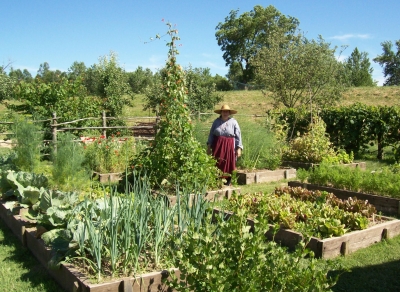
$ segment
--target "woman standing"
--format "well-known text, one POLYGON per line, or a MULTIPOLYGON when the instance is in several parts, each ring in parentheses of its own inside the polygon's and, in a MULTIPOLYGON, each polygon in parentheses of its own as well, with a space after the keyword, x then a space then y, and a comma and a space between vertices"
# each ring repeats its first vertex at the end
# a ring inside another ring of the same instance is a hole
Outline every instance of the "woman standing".
POLYGON ((220 114, 219 118, 215 119, 211 127, 207 143, 208 148, 207 153, 213 155, 217 161, 217 166, 222 172, 227 181, 226 185, 230 185, 232 172, 236 169, 236 158, 241 156, 241 152, 243 148, 240 129, 238 122, 233 117, 232 119, 231 114, 235 114, 238 112, 232 109, 227 105, 223 105, 220 110, 215 110, 214 113, 220 114))

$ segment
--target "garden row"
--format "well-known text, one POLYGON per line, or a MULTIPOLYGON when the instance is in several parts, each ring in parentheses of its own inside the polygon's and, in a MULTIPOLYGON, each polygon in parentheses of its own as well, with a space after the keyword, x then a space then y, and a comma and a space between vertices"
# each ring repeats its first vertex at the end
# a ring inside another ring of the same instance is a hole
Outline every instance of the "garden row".
MULTIPOLYGON (((400 111, 400 107, 396 106, 369 106, 361 103, 357 103, 350 106, 335 107, 323 109, 319 112, 319 116, 322 118, 326 125, 326 133, 330 136, 330 140, 336 148, 345 149, 348 153, 352 152, 357 153, 363 149, 369 147, 371 142, 377 144, 378 148, 377 158, 382 160, 384 147, 389 146, 394 146, 396 150, 399 148, 400 134, 398 130, 400 127, 400 122, 398 118, 400 111)), ((305 109, 301 110, 291 109, 286 109, 278 113, 270 113, 275 117, 289 127, 288 133, 292 135, 298 133, 301 135, 306 132, 310 123, 312 115, 309 110, 305 109)))

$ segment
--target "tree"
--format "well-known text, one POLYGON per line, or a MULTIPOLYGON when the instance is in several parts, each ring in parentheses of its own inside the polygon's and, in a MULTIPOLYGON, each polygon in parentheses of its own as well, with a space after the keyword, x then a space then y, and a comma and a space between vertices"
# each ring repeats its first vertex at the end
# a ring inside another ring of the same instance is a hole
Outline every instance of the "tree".
POLYGON ((74 61, 74 63, 69 67, 67 75, 70 80, 74 80, 79 77, 81 77, 85 79, 86 75, 86 69, 87 71, 86 65, 82 62, 74 61))
POLYGON ((36 78, 40 78, 41 79, 46 83, 56 82, 60 81, 64 76, 65 78, 67 74, 66 73, 59 70, 54 71, 50 70, 50 67, 48 63, 46 62, 45 62, 41 64, 37 72, 36 78))
POLYGON ((132 90, 132 92, 139 94, 139 93, 143 93, 146 87, 150 86, 153 82, 153 75, 152 71, 148 68, 147 67, 145 71, 140 65, 134 72, 129 72, 127 73, 128 77, 128 82, 132 90))
POLYGON ((369 60, 367 52, 359 52, 357 46, 352 52, 350 57, 346 59, 345 64, 344 62, 346 78, 350 86, 353 86, 357 87, 362 86, 374 86, 377 84, 373 80, 372 75, 373 69, 369 60))
POLYGON ((337 48, 331 49, 329 43, 325 43, 321 36, 316 40, 307 40, 300 32, 288 42, 286 37, 280 32, 271 34, 269 47, 262 48, 252 61, 252 65, 255 67, 256 81, 273 93, 276 103, 291 108, 301 105, 307 105, 311 103, 319 107, 331 105, 340 99, 344 86, 341 80, 341 76, 343 67, 336 59, 334 54, 337 48))
POLYGON ((246 12, 238 17, 238 10, 232 10, 224 23, 220 22, 216 28, 217 31, 215 35, 219 45, 224 53, 223 56, 227 66, 234 69, 236 81, 247 83, 253 80, 254 75, 253 68, 250 64, 250 59, 255 56, 260 49, 264 47, 268 47, 268 36, 279 28, 282 33, 289 36, 294 33, 300 23, 296 18, 289 16, 285 16, 278 11, 275 7, 271 5, 265 8, 261 6, 257 5, 250 12, 246 12), (237 70, 236 66, 239 66, 241 75, 237 77, 237 70))
POLYGON ((19 69, 14 70, 12 66, 8 75, 18 81, 20 81, 31 82, 33 78, 29 71, 26 69, 25 69, 22 71, 19 69))
POLYGON ((3 100, 12 98, 13 94, 13 87, 16 81, 13 77, 8 76, 5 71, 6 69, 10 64, 9 64, 5 66, 0 66, 0 102, 5 101, 3 100))
POLYGON ((397 53, 392 52, 392 42, 388 41, 381 43, 383 51, 382 55, 378 55, 373 61, 379 63, 383 69, 384 77, 387 78, 384 83, 384 86, 400 85, 400 39, 395 42, 397 49, 397 53))
MULTIPOLYGON (((190 66, 184 69, 187 91, 185 97, 185 101, 191 113, 197 113, 213 109, 215 105, 222 100, 222 95, 216 91, 216 85, 213 77, 211 76, 209 68, 193 68, 190 66)), ((168 73, 165 67, 154 75, 154 83, 145 89, 145 101, 144 110, 150 109, 154 112, 158 112, 163 96, 164 89, 162 82, 168 73)))
POLYGON ((107 116, 116 117, 121 116, 123 107, 128 101, 127 97, 133 97, 127 78, 125 70, 119 66, 117 56, 114 52, 110 52, 109 56, 104 56, 99 58, 99 63, 94 65, 93 69, 94 71, 94 75, 97 79, 95 83, 96 88, 94 88, 96 95, 104 100, 103 108, 107 111, 107 116))

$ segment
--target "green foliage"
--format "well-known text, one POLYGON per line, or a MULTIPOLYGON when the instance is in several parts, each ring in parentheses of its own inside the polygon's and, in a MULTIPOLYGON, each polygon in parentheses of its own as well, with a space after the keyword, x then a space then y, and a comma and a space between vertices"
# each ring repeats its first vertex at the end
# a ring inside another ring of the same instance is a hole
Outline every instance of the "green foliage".
POLYGON ((5 197, 12 196, 16 196, 20 204, 32 206, 38 203, 40 199, 41 194, 44 192, 44 188, 48 186, 48 179, 43 175, 38 175, 34 173, 24 172, 7 171, 2 173, 2 189, 5 197), (6 180, 5 182, 4 177, 6 180))
MULTIPOLYGON (((190 67, 183 70, 184 72, 186 88, 186 93, 185 102, 191 114, 205 112, 213 109, 215 105, 222 101, 223 97, 221 93, 217 92, 215 80, 210 74, 210 68, 194 68, 190 67)), ((154 82, 144 90, 145 96, 145 101, 144 110, 150 109, 154 112, 158 113, 163 99, 163 93, 165 89, 163 83, 165 78, 167 78, 167 69, 164 68, 154 75, 154 82)))
POLYGON ((13 96, 13 87, 16 82, 16 79, 7 75, 3 66, 0 66, 0 102, 1 102, 7 99, 11 99, 13 96))
POLYGON ((377 82, 372 80, 372 75, 373 69, 370 63, 367 52, 359 52, 357 46, 346 60, 344 65, 345 69, 346 78, 349 85, 357 87, 362 86, 375 86, 377 82))
POLYGON ((296 138, 289 142, 288 148, 283 151, 282 159, 288 161, 292 161, 314 163, 319 163, 328 157, 335 157, 336 154, 327 135, 325 131, 325 124, 322 119, 316 117, 314 121, 309 127, 309 131, 302 136, 296 138))
POLYGON ((326 238, 334 236, 340 236, 351 230, 358 230, 367 228, 371 217, 376 210, 373 206, 363 201, 356 200, 343 202, 332 195, 322 194, 314 194, 310 191, 306 190, 292 190, 289 188, 277 188, 274 193, 270 194, 262 193, 247 193, 241 196, 233 196, 229 202, 228 209, 232 210, 237 205, 250 217, 264 216, 270 224, 279 224, 280 228, 291 229, 300 232, 307 236, 314 236, 320 238, 326 238))
POLYGON ((152 186, 157 187, 164 185, 164 187, 174 189, 177 181, 181 187, 193 189, 196 184, 212 188, 216 186, 219 172, 216 166, 215 161, 212 157, 206 154, 205 150, 194 137, 193 132, 193 127, 187 102, 187 91, 185 75, 180 65, 177 64, 176 57, 177 52, 176 47, 176 41, 180 39, 176 36, 177 32, 168 22, 169 32, 172 41, 168 43, 169 49, 168 59, 164 71, 160 96, 160 101, 159 108, 161 119, 157 133, 154 141, 149 147, 145 149, 133 160, 132 165, 136 169, 143 169, 150 177, 152 186))
POLYGON ((257 84, 264 85, 268 90, 272 92, 276 105, 283 105, 290 108, 299 106, 310 105, 321 108, 334 104, 341 99, 341 94, 345 88, 340 79, 342 66, 337 60, 335 56, 336 48, 331 49, 329 43, 327 43, 320 37, 316 40, 308 40, 301 33, 291 37, 290 41, 282 31, 276 31, 271 34, 269 39, 270 43, 268 47, 263 47, 251 61, 251 65, 255 68, 255 80, 257 80, 257 84))
POLYGON ((53 182, 60 188, 64 190, 75 190, 79 189, 90 179, 89 172, 82 166, 85 158, 82 145, 78 144, 75 140, 75 136, 69 133, 65 133, 58 136, 56 151, 53 148, 52 159, 53 162, 52 175, 53 182))
POLYGON ((119 136, 118 132, 116 136, 112 135, 106 138, 105 136, 85 138, 82 142, 84 143, 84 150, 85 160, 84 165, 95 172, 102 173, 113 173, 126 171, 129 164, 136 154, 136 145, 133 137, 124 138, 119 136))
POLYGON ((327 165, 324 163, 308 172, 307 181, 310 183, 322 185, 328 185, 332 187, 354 191, 392 197, 399 197, 400 191, 400 187, 398 183, 400 174, 394 169, 391 167, 382 167, 382 168, 372 172, 364 171, 358 168, 345 167, 338 165, 327 165))
POLYGON ((379 63, 383 68, 384 77, 387 78, 384 83, 384 86, 400 85, 400 40, 396 40, 395 44, 397 48, 397 52, 392 51, 392 47, 393 45, 391 41, 386 41, 381 43, 383 53, 374 58, 373 61, 379 63))
MULTIPOLYGON (((168 281, 169 286, 177 291, 321 291, 326 290, 334 284, 336 279, 327 276, 327 270, 318 265, 311 252, 304 249, 304 245, 298 247, 295 252, 291 253, 276 243, 265 241, 266 223, 263 216, 257 217, 254 224, 254 231, 249 225, 242 209, 234 209, 235 214, 225 221, 217 217, 217 222, 214 224, 207 222, 199 229, 190 225, 182 240, 177 240, 177 257, 175 265, 180 271, 180 280, 173 277, 173 281, 168 281)), ((335 268, 334 262, 327 262, 326 268, 335 268)))
POLYGON ((153 85, 154 80, 152 79, 154 79, 153 74, 151 70, 147 68, 144 70, 140 65, 135 71, 126 73, 128 76, 128 82, 131 88, 132 92, 137 94, 144 93, 146 88, 153 85))
POLYGON ((38 125, 33 123, 26 120, 19 120, 15 119, 13 126, 13 135, 12 139, 15 141, 16 145, 13 149, 16 155, 13 161, 14 165, 20 170, 33 172, 38 168, 41 158, 41 151, 43 147, 43 135, 40 131, 42 130, 38 125))
POLYGON ((117 55, 110 51, 110 55, 99 58, 99 63, 94 65, 95 76, 97 76, 99 80, 96 80, 96 93, 103 101, 103 109, 107 111, 107 115, 113 117, 117 117, 121 116, 123 107, 127 102, 126 96, 132 97, 132 94, 125 71, 120 67, 119 67, 117 55))
POLYGON ((246 12, 238 16, 239 10, 232 10, 223 23, 221 22, 217 25, 215 34, 218 44, 221 48, 226 65, 230 67, 230 76, 236 75, 236 78, 230 80, 245 83, 253 81, 254 77, 254 68, 250 61, 257 53, 261 48, 269 46, 269 38, 270 34, 280 28, 285 36, 293 34, 300 22, 294 17, 282 15, 275 7, 271 5, 265 8, 257 4, 250 12, 246 12), (233 71, 237 71, 237 74, 232 74, 233 71))
POLYGON ((269 169, 274 170, 280 166, 282 157, 281 148, 281 142, 275 133, 266 127, 256 123, 241 121, 240 124, 242 135, 242 142, 245 150, 243 151, 242 155, 237 162, 237 167, 243 169, 269 169))

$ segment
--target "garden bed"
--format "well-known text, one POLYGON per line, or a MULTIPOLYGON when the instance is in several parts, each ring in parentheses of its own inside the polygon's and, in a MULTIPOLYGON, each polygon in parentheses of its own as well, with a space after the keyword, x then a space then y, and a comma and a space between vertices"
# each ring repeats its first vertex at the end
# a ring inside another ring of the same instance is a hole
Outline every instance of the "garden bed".
POLYGON ((285 169, 269 170, 257 170, 251 171, 237 170, 237 181, 239 185, 246 185, 256 183, 262 183, 282 180, 283 179, 288 179, 296 177, 296 169, 292 168, 283 168, 285 169))
MULTIPOLYGON (((320 164, 312 163, 301 162, 291 161, 284 161, 280 164, 283 166, 288 167, 292 167, 296 169, 302 168, 307 170, 314 167, 319 165, 320 164)), ((357 163, 339 164, 342 166, 352 167, 357 168, 364 170, 366 169, 366 163, 364 162, 355 162, 357 163)))
POLYGON ((400 199, 393 198, 375 195, 352 191, 340 189, 324 186, 306 183, 302 183, 297 181, 290 181, 287 186, 294 187, 301 187, 310 190, 315 190, 326 191, 332 193, 339 198, 344 200, 353 197, 357 197, 357 199, 366 200, 373 205, 374 205, 377 210, 385 214, 390 215, 400 215, 400 199))
MULTIPOLYGON (((233 191, 234 192, 240 193, 240 188, 235 187, 231 186, 225 186, 225 187, 219 190, 207 191, 205 194, 204 198, 209 201, 220 201, 224 199, 229 199, 232 195, 233 191)), ((171 206, 175 205, 177 201, 177 196, 169 195, 168 194, 168 199, 171 206)), ((192 202, 195 197, 192 193, 191 198, 192 202)))
MULTIPOLYGON (((345 255, 357 251, 358 249, 365 248, 384 239, 391 238, 400 234, 400 220, 384 216, 380 216, 380 221, 366 229, 349 232, 339 237, 335 237, 320 239, 312 236, 306 247, 314 252, 316 258, 321 258, 326 259, 333 258, 340 255, 345 255)), ((280 228, 275 235, 274 232, 274 226, 270 225, 269 231, 264 234, 268 240, 273 240, 281 245, 289 248, 289 250, 294 250, 298 243, 304 240, 304 236, 300 233, 292 230, 280 228)), ((247 223, 251 226, 254 226, 254 222, 252 219, 248 219, 247 223)), ((228 212, 224 212, 227 217, 232 216, 232 213, 228 212)), ((214 213, 222 212, 217 209, 214 209, 214 213)))
MULTIPOLYGON (((44 245, 44 242, 39 237, 35 227, 30 227, 34 224, 28 220, 23 219, 23 212, 28 211, 25 209, 16 209, 13 215, 4 205, 5 201, 0 200, 0 217, 18 238, 30 251, 47 270, 50 275, 56 280, 61 287, 67 291, 82 292, 126 291, 138 292, 141 291, 170 291, 166 285, 161 282, 170 274, 167 270, 147 273, 133 277, 129 277, 117 279, 102 283, 97 284, 91 283, 89 279, 81 272, 77 268, 70 264, 61 264, 59 269, 56 270, 48 268, 48 263, 52 256, 52 251, 44 245)), ((179 276, 179 270, 175 269, 176 276, 179 276)))
POLYGON ((122 172, 112 173, 102 173, 94 172, 94 177, 97 177, 101 184, 102 183, 107 183, 112 182, 110 183, 116 182, 120 182, 118 181, 122 180, 122 172))

